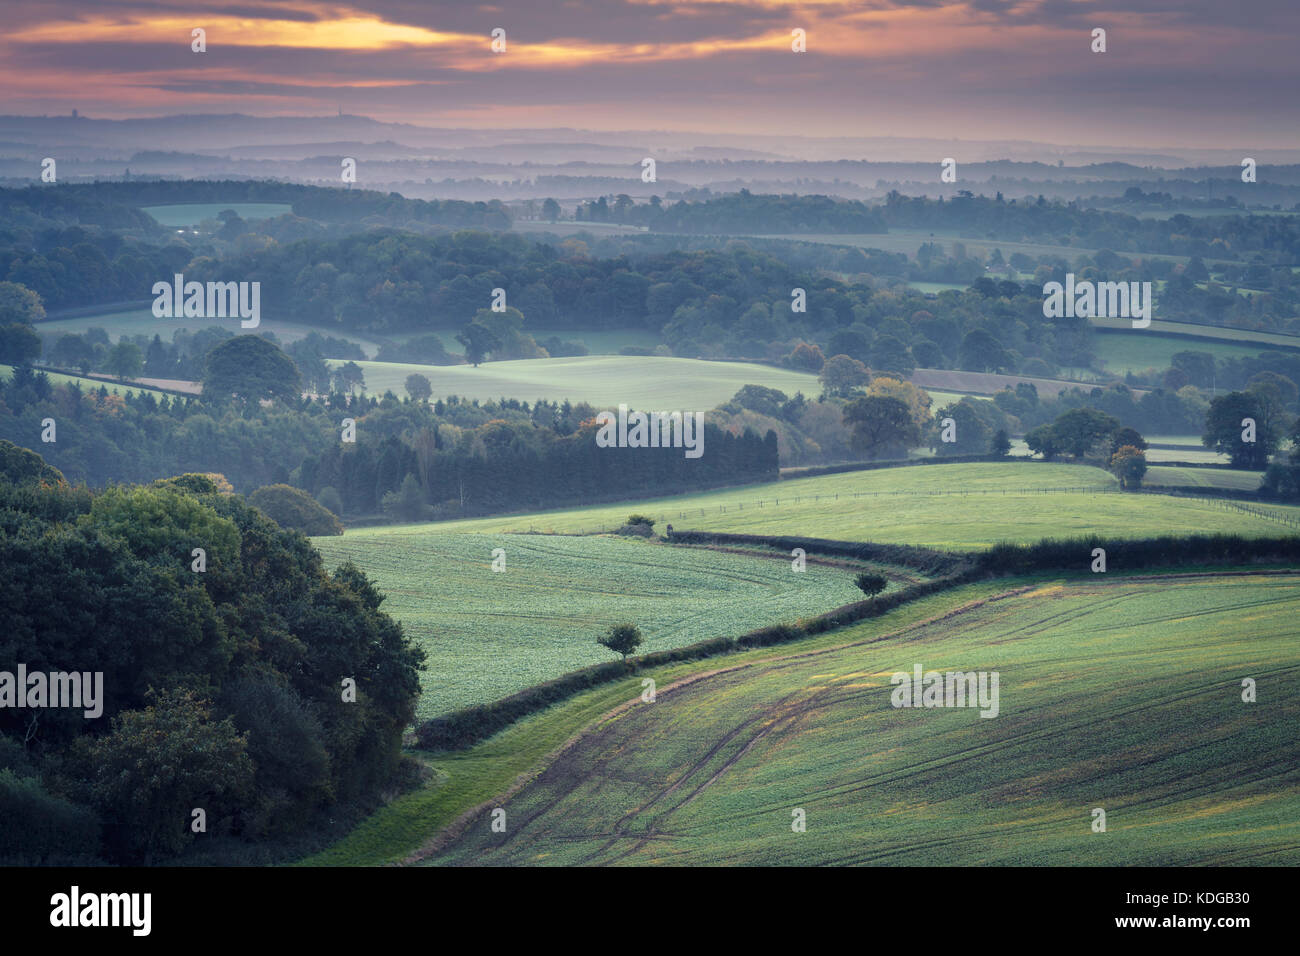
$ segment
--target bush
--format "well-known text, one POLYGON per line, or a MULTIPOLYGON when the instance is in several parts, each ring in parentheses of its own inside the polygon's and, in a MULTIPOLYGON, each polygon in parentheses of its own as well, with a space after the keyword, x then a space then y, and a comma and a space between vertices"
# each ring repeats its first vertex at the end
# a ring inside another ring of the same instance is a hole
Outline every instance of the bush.
POLYGON ((653 528, 649 525, 640 523, 634 524, 630 523, 621 526, 616 530, 616 534, 642 537, 643 538, 650 538, 654 536, 653 528))
POLYGON ((381 505, 384 513, 394 520, 412 522, 425 518, 429 510, 425 503, 423 490, 414 474, 407 474, 398 491, 386 493, 382 498, 381 505))
POLYGON ((101 736, 77 738, 65 768, 69 784, 110 823, 105 828, 105 843, 113 862, 152 864, 158 857, 175 855, 193 840, 191 813, 194 808, 204 808, 209 831, 216 830, 244 806, 253 779, 253 764, 246 751, 246 737, 238 734, 230 722, 213 720, 210 706, 187 692, 163 695, 143 711, 129 711, 114 719, 111 732, 101 736))
POLYGON ((257 489, 249 497, 249 503, 268 516, 283 528, 299 531, 306 535, 341 535, 344 529, 338 518, 304 491, 285 484, 274 484, 257 489))
POLYGON ((1286 500, 1300 499, 1300 465, 1295 464, 1273 463, 1266 470, 1258 490, 1261 496, 1286 500))
POLYGON ((597 640, 598 643, 616 653, 620 653, 625 661, 630 653, 644 642, 640 631, 635 625, 624 623, 614 625, 609 628, 608 632, 597 640))
POLYGON ((36 778, 19 776, 9 769, 0 769, 0 864, 11 865, 74 864, 92 862, 99 843, 99 823, 93 812, 87 808, 46 792, 36 778))
POLYGON ((562 340, 557 336, 552 336, 539 343, 548 353, 552 358, 585 356, 589 353, 586 345, 579 341, 570 341, 562 340))
POLYGON ((1117 450, 1111 459, 1109 465, 1111 471, 1120 481, 1122 487, 1127 490, 1136 490, 1140 488, 1147 469, 1145 453, 1132 445, 1124 445, 1117 450))
POLYGON ((283 686, 266 676, 239 679, 225 689, 220 702, 223 710, 230 715, 236 729, 247 736, 247 749, 255 767, 254 798, 247 813, 247 829, 252 836, 279 836, 299 830, 311 821, 313 813, 329 801, 330 757, 322 742, 324 735, 321 725, 292 687, 283 686))
POLYGON ((873 597, 883 591, 888 585, 888 580, 885 576, 875 573, 861 573, 855 577, 855 585, 869 597, 873 597))

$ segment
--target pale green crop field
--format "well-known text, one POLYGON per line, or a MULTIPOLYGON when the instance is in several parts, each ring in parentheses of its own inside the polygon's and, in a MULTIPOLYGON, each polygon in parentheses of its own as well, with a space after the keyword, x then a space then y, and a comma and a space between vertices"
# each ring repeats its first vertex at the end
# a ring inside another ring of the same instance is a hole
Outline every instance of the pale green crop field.
POLYGON ((908 287, 923 293, 937 293, 945 291, 962 291, 970 287, 968 283, 961 283, 932 282, 920 281, 912 281, 907 283, 908 287))
POLYGON ((1202 447, 1194 447, 1188 446, 1175 449, 1157 448, 1149 448, 1145 454, 1149 463, 1156 464, 1163 462, 1179 462, 1227 464, 1230 460, 1229 456, 1202 447))
MULTIPOLYGON (((523 331, 534 338, 539 344, 553 336, 567 342, 574 341, 583 343, 592 355, 616 355, 623 347, 632 346, 652 349, 661 343, 658 335, 642 329, 592 330, 559 330, 537 329, 526 326, 523 331)), ((455 355, 463 352, 463 347, 455 340, 456 330, 439 329, 407 331, 387 336, 396 342, 404 342, 412 338, 432 334, 437 336, 449 353, 455 355)))
POLYGON ((1148 448, 1146 454, 1149 463, 1156 464, 1163 462, 1184 462, 1226 464, 1230 461, 1229 456, 1221 454, 1205 447, 1202 443, 1199 435, 1178 435, 1172 436, 1150 435, 1144 437, 1150 445, 1174 445, 1178 448, 1148 448))
POLYGON ((763 659, 696 665, 697 680, 675 688, 663 680, 653 703, 634 702, 615 717, 596 724, 516 795, 502 802, 506 831, 494 833, 484 812, 430 862, 455 865, 1163 865, 1300 864, 1300 697, 1289 691, 1300 671, 1300 582, 1288 576, 1172 576, 1066 580, 1008 590, 999 600, 972 602, 937 620, 903 625, 881 640, 882 620, 835 633, 839 646, 810 651, 795 645, 763 659), (998 714, 986 719, 977 707, 905 708, 891 706, 892 676, 923 671, 998 673, 998 714), (1257 682, 1258 702, 1243 703, 1241 683, 1247 676, 1257 682), (1105 832, 1093 832, 1094 807, 1105 811, 1105 832), (791 825, 803 813, 803 831, 791 825))
MULTIPOLYGON (((343 536, 312 539, 330 569, 350 558, 372 578, 386 598, 383 607, 429 655, 416 719, 421 720, 474 704, 486 703, 584 666, 619 659, 594 641, 613 624, 636 623, 646 639, 638 653, 678 647, 723 635, 739 635, 762 626, 793 621, 862 599, 851 569, 810 562, 797 574, 787 556, 761 557, 666 545, 635 538, 452 534, 431 530, 395 538, 383 529, 358 529, 343 536), (495 548, 504 549, 505 571, 492 571, 495 548)), ((891 582, 891 589, 915 575, 904 575, 891 582)))
MULTIPOLYGON (((1225 327, 1206 326, 1185 322, 1153 320, 1147 330, 1132 330, 1131 320, 1115 318, 1094 318, 1089 320, 1094 327, 1157 334, 1210 337, 1233 343, 1255 345, 1261 350, 1272 348, 1287 350, 1300 349, 1300 336, 1269 332, 1225 327)), ((1188 349, 1194 349, 1197 342, 1188 342, 1188 349)))
POLYGON ((362 362, 367 393, 381 394, 388 389, 403 397, 405 378, 415 372, 430 379, 435 399, 453 395, 483 401, 505 397, 531 402, 537 400, 584 402, 616 412, 620 402, 641 410, 707 411, 732 398, 741 387, 750 383, 778 389, 792 395, 799 391, 814 397, 822 392, 820 384, 812 374, 747 363, 714 362, 683 358, 591 355, 585 357, 487 362, 480 366, 430 366, 396 363, 362 362))
POLYGON ((171 227, 194 226, 207 219, 215 219, 219 213, 225 210, 232 210, 245 220, 266 219, 291 213, 292 205, 285 203, 235 202, 231 203, 188 203, 140 207, 162 225, 171 227))
MULTIPOLYGON (((897 543, 961 550, 983 549, 1000 541, 1021 542, 1099 534, 1120 540, 1173 534, 1230 533, 1251 536, 1272 536, 1290 533, 1284 524, 1224 507, 1222 503, 1160 495, 1121 493, 1110 473, 1086 465, 1013 462, 921 465, 802 478, 687 495, 537 513, 373 529, 366 533, 391 536, 390 547, 401 548, 405 537, 433 531, 496 534, 507 532, 594 533, 613 530, 635 512, 682 530, 704 530, 897 543)), ((1297 517, 1300 507, 1276 506, 1278 516, 1297 517)))
POLYGON ((930 409, 933 414, 946 405, 958 403, 962 398, 968 397, 974 400, 992 400, 990 395, 982 395, 943 391, 930 389, 923 389, 931 398, 932 402, 930 409))
POLYGON ((1095 355, 1106 362, 1105 368, 1108 372, 1122 374, 1131 371, 1138 372, 1148 368, 1164 369, 1170 367, 1172 356, 1178 352, 1189 351, 1210 353, 1217 359, 1252 357, 1273 347, 1267 344, 1226 341, 1212 342, 1190 340, 1182 336, 1153 333, 1148 330, 1137 329, 1126 332, 1098 334, 1093 339, 1095 355))
POLYGON ((1258 489, 1263 473, 1255 471, 1168 467, 1156 465, 1148 468, 1144 480, 1145 486, 1169 486, 1218 488, 1254 491, 1258 489))

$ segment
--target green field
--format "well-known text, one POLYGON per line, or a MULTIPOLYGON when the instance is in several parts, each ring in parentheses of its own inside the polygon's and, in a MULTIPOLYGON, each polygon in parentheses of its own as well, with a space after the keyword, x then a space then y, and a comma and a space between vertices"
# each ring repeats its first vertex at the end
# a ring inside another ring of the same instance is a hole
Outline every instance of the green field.
POLYGON ((938 282, 912 281, 907 283, 908 287, 923 293, 939 293, 945 291, 963 291, 969 287, 969 283, 954 283, 938 282))
MULTIPOLYGON (((1211 502, 1165 496, 1120 493, 1111 474, 1094 467, 1053 463, 1006 462, 921 465, 803 478, 689 495, 539 513, 419 525, 390 526, 367 533, 393 536, 392 546, 402 547, 402 538, 431 531, 492 534, 511 532, 589 533, 615 529, 630 513, 641 513, 682 529, 789 535, 910 544, 964 550, 983 548, 1003 540, 1026 543, 1046 538, 1099 534, 1122 539, 1170 534, 1221 533, 1266 536, 1289 533, 1284 525, 1211 502)), ((1300 516, 1299 507, 1278 506, 1278 515, 1300 516)))
POLYGON ((483 401, 507 397, 531 402, 537 399, 583 401, 615 411, 620 403, 646 410, 707 411, 732 398, 744 384, 756 384, 779 389, 791 395, 799 391, 814 398, 822 389, 815 375, 755 364, 706 361, 680 358, 623 356, 586 356, 573 358, 520 360, 492 362, 479 366, 429 366, 395 363, 362 362, 367 393, 381 394, 388 389, 403 397, 405 377, 415 372, 424 375, 432 382, 434 399, 453 395, 483 401))
MULTIPOLYGON (((440 864, 911 865, 1203 865, 1300 863, 1300 698, 1288 691, 1300 673, 1300 580, 1283 576, 1171 576, 1061 581, 1007 591, 999 601, 977 601, 934 623, 899 627, 879 640, 880 620, 838 632, 836 646, 698 663, 696 681, 674 688, 661 679, 655 703, 641 703, 628 680, 621 714, 596 723, 512 799, 485 803, 505 809, 506 832, 492 833, 486 812, 471 817, 464 831, 431 861, 440 864), (936 671, 998 671, 998 716, 986 720, 973 708, 892 708, 890 677, 918 665, 936 671), (1258 681, 1259 703, 1241 702, 1242 678, 1258 681), (1106 812, 1106 833, 1091 831, 1096 807, 1106 812), (793 810, 806 813, 806 832, 792 831, 793 810)), ((434 758, 449 787, 465 764, 434 758)), ((489 743, 474 749, 480 761, 505 758, 489 743)))
POLYGON ((162 225, 171 227, 194 226, 207 219, 215 219, 220 212, 230 209, 246 220, 271 218, 291 213, 291 203, 234 202, 230 203, 191 203, 140 207, 162 225))
POLYGON ((809 562, 804 573, 795 573, 787 556, 761 557, 664 545, 635 538, 424 533, 403 535, 399 543, 384 529, 358 529, 340 537, 313 539, 331 569, 349 558, 363 568, 387 597, 384 607, 429 654, 418 718, 423 719, 477 703, 485 703, 579 668, 617 658, 594 640, 612 624, 626 621, 638 624, 646 640, 640 652, 679 647, 720 635, 738 635, 766 625, 789 622, 862 599, 849 568, 809 562), (493 548, 505 549, 505 571, 492 572, 493 548))
POLYGON ((1230 460, 1229 456, 1201 447, 1181 447, 1176 449, 1160 448, 1149 448, 1145 454, 1149 463, 1156 464, 1163 462, 1180 462, 1222 464, 1227 464, 1230 460))
POLYGON ((1131 371, 1138 372, 1148 368, 1164 369, 1169 367, 1174 354, 1185 351, 1205 352, 1214 355, 1216 359, 1251 357, 1273 347, 1267 344, 1226 341, 1214 342, 1190 340, 1183 336, 1162 334, 1140 329, 1131 329, 1127 332, 1100 333, 1093 338, 1096 357, 1104 361, 1106 372, 1121 374, 1131 371))
POLYGON ((1160 436, 1143 436, 1150 445, 1173 446, 1177 447, 1149 447, 1146 452, 1148 463, 1157 464, 1164 462, 1178 462, 1228 464, 1230 460, 1229 456, 1207 449, 1202 443, 1199 435, 1160 436))
MULTIPOLYGON (((1131 320, 1114 318, 1091 318, 1090 323, 1097 328, 1182 336, 1202 336, 1222 340, 1226 342, 1258 346, 1259 351, 1274 348, 1284 350, 1300 350, 1300 336, 1235 328, 1208 326, 1182 322, 1153 320, 1149 328, 1144 330, 1132 330, 1131 320)), ((1197 342, 1188 342, 1188 349, 1194 348, 1197 342)))
MULTIPOLYGON (((554 336, 564 341, 581 341, 592 355, 616 355, 623 347, 632 346, 652 349, 662 342, 659 336, 643 329, 589 330, 558 330, 525 328, 524 332, 532 336, 539 344, 544 340, 554 336)), ((426 329, 388 335, 394 342, 405 342, 412 338, 433 334, 437 336, 449 353, 456 355, 463 352, 463 348, 455 339, 456 331, 442 330, 430 332, 426 329)))
POLYGON ((82 334, 92 328, 103 328, 113 342, 124 336, 144 335, 150 337, 160 335, 163 341, 170 343, 175 331, 183 329, 196 332, 215 323, 237 334, 272 332, 285 344, 304 338, 313 331, 359 344, 367 354, 375 354, 379 344, 367 337, 300 324, 262 317, 256 329, 242 330, 239 318, 211 319, 168 319, 155 317, 149 307, 131 310, 73 318, 54 319, 38 322, 33 327, 38 333, 56 338, 61 334, 82 334))
MULTIPOLYGON (((124 395, 128 394, 133 395, 148 392, 159 398, 168 393, 155 389, 130 385, 39 369, 48 377, 52 384, 66 384, 77 383, 86 391, 94 390, 98 391, 101 386, 107 389, 109 393, 124 395)), ((6 365, 0 365, 0 379, 7 379, 12 375, 13 367, 6 365)))
POLYGON ((1257 471, 1173 467, 1153 465, 1149 467, 1144 478, 1144 486, 1193 487, 1217 488, 1252 491, 1259 489, 1262 473, 1257 471))

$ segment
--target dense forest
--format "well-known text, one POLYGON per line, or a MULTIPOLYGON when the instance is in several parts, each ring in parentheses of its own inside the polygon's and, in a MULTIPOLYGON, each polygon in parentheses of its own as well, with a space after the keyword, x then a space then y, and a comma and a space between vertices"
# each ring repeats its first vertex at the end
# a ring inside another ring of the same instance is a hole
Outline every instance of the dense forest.
POLYGON ((319 846, 341 821, 372 810, 383 792, 400 785, 401 737, 413 716, 424 655, 379 608, 381 598, 361 571, 347 563, 330 575, 305 537, 282 529, 239 496, 223 491, 220 476, 188 475, 136 487, 118 486, 97 493, 70 485, 37 455, 0 440, 0 589, 6 596, 6 626, 0 638, 0 660, 24 663, 27 674, 81 673, 87 709, 0 707, 0 863, 167 863, 190 858, 196 832, 204 832, 207 862, 266 862, 278 845, 319 846))
POLYGON ((1300 226, 1293 217, 1240 214, 1226 209, 1224 216, 1198 217, 1176 214, 1163 219, 1141 218, 1121 212, 1088 208, 1079 202, 1004 199, 1000 193, 996 197, 976 196, 963 190, 950 199, 907 196, 892 190, 881 205, 813 195, 759 195, 742 188, 736 193, 698 201, 633 203, 629 196, 602 197, 578 206, 577 221, 627 223, 666 232, 709 233, 839 233, 860 234, 887 233, 890 229, 946 232, 1011 242, 1039 242, 1093 249, 1262 261, 1267 264, 1292 263, 1300 259, 1300 226))
POLYGON ((777 437, 705 425, 703 457, 687 460, 680 449, 597 448, 591 406, 508 400, 482 404, 451 399, 428 404, 334 393, 322 399, 243 404, 145 393, 127 397, 70 385, 53 385, 44 374, 20 367, 7 382, 0 382, 0 437, 26 447, 36 447, 71 480, 103 485, 112 482, 142 482, 181 472, 221 472, 242 493, 279 482, 303 488, 337 515, 376 515, 382 511, 409 520, 436 515, 483 514, 507 508, 550 507, 609 499, 643 492, 680 491, 776 478, 778 466, 777 437), (355 442, 342 441, 345 418, 356 422, 355 442), (56 422, 55 441, 41 443, 47 418, 56 422))

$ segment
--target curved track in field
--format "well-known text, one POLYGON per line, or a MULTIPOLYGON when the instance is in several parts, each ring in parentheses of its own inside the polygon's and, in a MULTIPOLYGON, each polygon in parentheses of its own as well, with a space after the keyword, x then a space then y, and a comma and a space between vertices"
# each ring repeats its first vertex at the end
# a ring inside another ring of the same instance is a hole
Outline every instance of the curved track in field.
POLYGON ((1281 573, 1173 575, 1016 588, 877 638, 855 641, 853 628, 833 647, 773 656, 662 688, 654 705, 631 701, 569 742, 541 773, 492 805, 507 810, 507 832, 491 834, 484 817, 469 815, 456 837, 442 841, 435 861, 453 864, 563 864, 674 863, 753 864, 1300 863, 1300 747, 1292 730, 1300 716, 1300 701, 1289 690, 1300 675, 1300 581, 1281 573), (915 663, 937 670, 1000 670, 1001 713, 989 721, 971 710, 893 709, 889 676, 915 663), (1252 705, 1240 701, 1240 677, 1255 678, 1261 699, 1252 705), (1092 834, 1090 811, 1096 805, 1108 811, 1108 833, 1092 834), (807 811, 808 832, 791 832, 791 810, 807 811))

